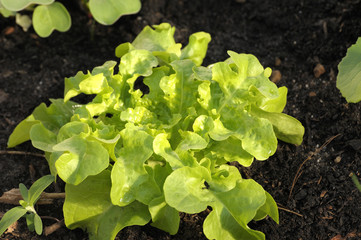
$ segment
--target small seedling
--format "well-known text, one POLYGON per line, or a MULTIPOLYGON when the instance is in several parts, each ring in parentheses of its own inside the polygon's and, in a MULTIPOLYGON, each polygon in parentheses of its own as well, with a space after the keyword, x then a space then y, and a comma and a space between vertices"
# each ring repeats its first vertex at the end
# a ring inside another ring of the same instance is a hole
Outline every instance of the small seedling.
MULTIPOLYGON (((0 14, 6 17, 17 15, 17 22, 25 31, 32 23, 35 31, 40 37, 49 37, 54 30, 62 32, 68 31, 71 26, 71 18, 69 12, 62 3, 54 0, 0 0, 0 14), (24 10, 32 11, 32 21, 28 15, 21 15, 17 12, 24 10)), ((104 25, 111 25, 117 21, 121 16, 136 13, 140 10, 141 6, 140 0, 81 0, 80 3, 83 7, 89 11, 96 21, 104 25)))
POLYGON ((21 183, 19 185, 20 192, 23 199, 19 201, 20 206, 15 207, 11 209, 5 213, 0 221, 0 235, 2 235, 8 227, 19 219, 25 216, 28 227, 30 231, 35 231, 38 235, 42 235, 43 227, 42 221, 40 217, 37 213, 35 209, 35 205, 39 198, 41 194, 54 180, 54 176, 50 175, 46 175, 35 181, 33 185, 28 190, 25 185, 21 183))
POLYGON ((342 60, 338 66, 339 72, 337 78, 337 88, 341 91, 342 95, 346 98, 346 101, 352 103, 358 103, 361 99, 361 36, 355 44, 348 48, 346 56, 342 60))

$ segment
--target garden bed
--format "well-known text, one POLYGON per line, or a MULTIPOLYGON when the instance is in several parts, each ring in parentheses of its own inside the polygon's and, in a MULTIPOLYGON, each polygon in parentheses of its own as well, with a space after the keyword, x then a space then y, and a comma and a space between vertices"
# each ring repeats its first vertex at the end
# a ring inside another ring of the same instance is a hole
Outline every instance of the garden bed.
MULTIPOLYGON (((63 82, 65 77, 73 76, 79 71, 86 71, 102 64, 108 60, 117 60, 114 54, 115 47, 124 42, 132 41, 144 26, 168 22, 177 27, 175 39, 185 45, 191 33, 202 31, 210 33, 212 38, 204 65, 227 59, 227 50, 254 54, 264 66, 270 67, 280 74, 274 78, 278 86, 287 86, 289 90, 286 113, 300 120, 306 129, 303 144, 297 147, 280 141, 276 154, 266 161, 256 161, 250 168, 240 168, 243 177, 253 178, 271 194, 280 207, 280 221, 279 225, 268 219, 252 224, 252 228, 263 231, 268 239, 276 240, 281 239, 361 239, 361 220, 360 195, 349 176, 352 171, 358 175, 361 168, 361 127, 360 104, 347 104, 336 87, 337 65, 345 55, 347 49, 361 34, 361 2, 357 0, 343 1, 332 0, 326 1, 261 1, 257 0, 233 1, 144 0, 142 8, 138 14, 123 17, 115 24, 108 27, 97 24, 93 28, 89 18, 74 5, 64 1, 72 16, 73 25, 67 33, 54 32, 49 38, 41 39, 31 30, 24 32, 10 19, 0 19, 0 194, 18 186, 20 182, 28 186, 35 180, 49 172, 45 158, 31 155, 16 155, 6 151, 7 140, 15 126, 42 102, 48 102, 48 98, 60 98, 63 94, 63 82), (317 65, 324 67, 325 72, 319 76, 314 70, 317 65)), ((171 236, 148 225, 141 227, 127 227, 118 234, 118 239, 206 239, 202 232, 202 224, 208 212, 195 215, 182 214, 178 235, 171 236)), ((17 228, 5 234, 5 239, 82 239, 87 237, 81 230, 70 231, 63 227, 47 237, 28 232, 22 219, 17 228)), ((39 215, 62 219, 62 200, 57 200, 53 205, 39 206, 39 215)), ((38 153, 28 142, 11 150, 38 153)), ((0 204, 0 212, 6 212, 12 205, 0 204)), ((52 225, 56 220, 44 219, 44 225, 52 225)), ((54 190, 63 191, 61 182, 59 188, 54 190)))

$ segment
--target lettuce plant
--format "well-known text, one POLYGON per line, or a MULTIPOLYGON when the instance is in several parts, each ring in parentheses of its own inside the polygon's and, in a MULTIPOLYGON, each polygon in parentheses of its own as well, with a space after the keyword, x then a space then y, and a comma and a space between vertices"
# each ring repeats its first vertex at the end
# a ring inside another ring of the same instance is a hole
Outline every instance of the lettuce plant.
POLYGON ((342 60, 338 66, 339 72, 337 78, 337 88, 341 91, 342 95, 346 98, 347 102, 355 103, 361 101, 361 37, 359 37, 356 43, 349 48, 346 55, 342 60))
MULTIPOLYGON (((69 13, 62 3, 51 0, 0 0, 0 13, 5 17, 13 16, 17 12, 25 9, 29 10, 33 10, 32 21, 28 16, 17 22, 20 26, 28 26, 32 22, 35 32, 42 37, 48 37, 55 30, 62 32, 68 31, 71 26, 71 18, 69 13)), ((140 0, 81 0, 80 2, 87 7, 97 22, 106 25, 110 25, 117 21, 122 15, 132 14, 136 13, 140 10, 141 6, 140 0)), ((21 19, 18 16, 17 19, 21 19)))
POLYGON ((65 223, 69 229, 81 228, 87 231, 91 239, 113 239, 120 230, 129 225, 143 225, 148 223, 171 234, 177 234, 180 221, 179 212, 192 214, 202 212, 208 208, 211 212, 204 221, 203 230, 208 239, 265 239, 264 233, 249 228, 248 223, 253 220, 261 220, 268 215, 278 223, 278 210, 274 199, 255 180, 242 178, 238 169, 227 163, 235 161, 248 168, 254 160, 265 160, 275 153, 277 146, 277 138, 293 144, 300 144, 305 130, 300 122, 282 112, 286 102, 287 88, 279 88, 269 80, 271 69, 264 69, 255 56, 228 51, 230 58, 223 62, 218 62, 206 67, 201 66, 210 40, 210 34, 199 32, 191 35, 187 46, 183 47, 173 39, 175 28, 163 23, 143 30, 132 43, 121 44, 116 49, 116 56, 120 58, 120 63, 109 61, 87 73, 79 72, 73 77, 65 79, 64 99, 51 99, 50 106, 41 104, 15 128, 8 141, 8 146, 13 147, 30 139, 35 148, 45 151, 51 175, 58 176, 66 183, 65 190, 66 196, 63 208, 65 223), (74 101, 75 96, 86 94, 94 97, 90 102, 81 104, 74 101))

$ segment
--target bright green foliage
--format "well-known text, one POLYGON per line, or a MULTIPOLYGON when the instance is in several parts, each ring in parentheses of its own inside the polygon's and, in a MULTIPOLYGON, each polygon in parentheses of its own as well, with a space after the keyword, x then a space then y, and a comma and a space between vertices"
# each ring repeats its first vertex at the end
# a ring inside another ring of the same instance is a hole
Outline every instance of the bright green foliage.
POLYGON ((12 11, 19 11, 24 9, 30 5, 33 4, 46 5, 50 4, 54 2, 54 0, 0 0, 0 2, 4 8, 9 10, 12 11))
MULTIPOLYGON (((35 32, 42 37, 49 37, 54 30, 62 32, 68 31, 71 26, 71 18, 69 13, 62 3, 51 0, 0 0, 0 14, 4 16, 4 17, 15 16, 16 12, 21 11, 25 9, 30 10, 34 10, 32 17, 32 21, 28 15, 23 15, 20 19, 20 14, 17 14, 17 23, 25 29, 27 30, 30 26, 32 22, 35 32)), ((96 21, 104 25, 110 25, 116 22, 121 16, 136 13, 140 10, 141 6, 140 0, 81 0, 80 3, 85 5, 84 8, 89 8, 90 13, 91 13, 96 21)))
POLYGON ((89 8, 95 19, 100 23, 106 25, 110 25, 116 22, 122 15, 133 14, 138 12, 141 8, 141 4, 139 0, 89 0, 89 8))
POLYGON ((361 36, 355 44, 350 47, 347 51, 347 53, 338 66, 337 87, 341 92, 344 97, 346 98, 347 102, 355 103, 361 101, 361 36))
POLYGON ((50 175, 46 175, 35 181, 33 185, 28 190, 25 185, 21 183, 19 185, 19 189, 23 199, 19 201, 21 206, 15 207, 6 212, 2 218, 0 222, 0 235, 2 235, 9 226, 20 218, 25 216, 29 230, 34 231, 41 236, 43 228, 42 222, 40 217, 37 213, 34 207, 36 203, 40 197, 41 193, 55 180, 54 176, 50 175))
POLYGON ((249 179, 243 179, 237 168, 226 163, 235 161, 248 168, 255 159, 264 160, 276 152, 277 138, 293 144, 301 144, 304 130, 300 122, 282 112, 286 102, 287 88, 279 88, 268 79, 272 70, 263 68, 255 56, 247 54, 238 54, 229 50, 230 58, 207 67, 200 66, 205 55, 210 39, 209 34, 202 32, 191 35, 187 46, 183 50, 181 44, 175 43, 173 36, 175 29, 168 24, 164 23, 153 28, 146 27, 132 43, 124 43, 117 47, 116 55, 121 58, 118 72, 114 61, 110 61, 86 73, 79 72, 73 77, 65 79, 64 99, 53 100, 49 108, 42 104, 27 118, 18 125, 9 139, 8 146, 12 147, 30 139, 35 147, 45 151, 51 173, 60 177, 66 182, 66 197, 63 210, 66 224, 69 228, 81 228, 88 231, 91 239, 114 239, 118 231, 129 225, 143 225, 150 221, 153 226, 173 234, 177 233, 180 221, 178 212, 197 213, 211 207, 212 211, 204 222, 204 232, 209 239, 264 239, 264 234, 249 228, 248 223, 253 220, 260 220, 268 216, 278 222, 278 212, 276 202, 259 184, 249 179), (93 100, 86 104, 78 104, 70 100, 80 94, 95 94, 93 100), (136 80, 144 83, 142 90, 134 88, 136 80))
POLYGON ((117 233, 126 226, 137 225, 144 225, 150 221, 150 215, 147 206, 137 202, 133 202, 124 207, 116 206, 112 204, 109 194, 112 185, 109 170, 104 170, 103 172, 95 176, 91 176, 78 185, 67 184, 65 189, 66 193, 66 200, 64 204, 64 215, 65 223, 70 229, 74 229, 78 227, 82 227, 88 231, 90 239, 114 239, 117 233))
POLYGON ((34 29, 39 36, 44 37, 49 37, 53 30, 57 30, 61 32, 64 32, 69 30, 71 26, 71 18, 69 14, 64 5, 59 2, 55 2, 49 5, 41 5, 36 8, 33 13, 33 25, 34 29))
POLYGON ((0 13, 3 17, 8 18, 6 17, 15 16, 16 14, 16 12, 10 10, 5 8, 2 4, 0 0, 0 13))

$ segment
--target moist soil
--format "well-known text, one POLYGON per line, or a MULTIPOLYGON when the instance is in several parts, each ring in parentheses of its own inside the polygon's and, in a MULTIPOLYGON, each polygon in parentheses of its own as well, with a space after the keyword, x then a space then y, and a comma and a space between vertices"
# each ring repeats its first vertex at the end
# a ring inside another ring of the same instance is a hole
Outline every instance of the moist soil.
MULTIPOLYGON (((268 191, 279 205, 280 221, 278 225, 270 219, 250 223, 250 227, 264 232, 267 239, 295 239, 299 240, 318 239, 324 240, 361 239, 361 195, 349 177, 352 171, 358 176, 361 171, 361 131, 360 104, 348 104, 336 88, 337 66, 350 46, 361 36, 361 2, 357 0, 292 0, 227 0, 180 0, 176 1, 156 0, 146 0, 138 14, 125 16, 112 26, 103 26, 93 22, 73 1, 63 1, 71 14, 73 23, 70 31, 63 33, 56 32, 44 39, 37 36, 32 29, 25 32, 10 19, 0 18, 0 194, 18 186, 20 182, 29 187, 35 180, 49 172, 45 158, 35 156, 5 153, 7 140, 15 126, 42 102, 49 103, 49 98, 62 98, 64 77, 74 76, 78 71, 90 70, 108 60, 118 60, 114 55, 114 48, 121 43, 132 41, 144 26, 168 22, 177 27, 175 39, 185 45, 190 34, 199 31, 211 33, 212 38, 204 65, 227 59, 227 50, 254 54, 264 66, 271 67, 277 74, 272 78, 279 86, 288 86, 288 102, 284 112, 300 120, 306 129, 303 144, 296 146, 280 142, 276 154, 266 161, 257 161, 249 168, 239 168, 244 177, 254 179, 268 191), (316 72, 321 64, 326 72, 316 72)), ((118 234, 117 239, 206 239, 202 232, 202 224, 208 212, 193 215, 182 214, 179 232, 173 236, 147 225, 127 227, 118 234)), ((80 230, 69 230, 63 227, 48 236, 39 236, 28 231, 24 220, 20 220, 13 229, 2 235, 0 239, 87 239, 87 235, 80 230)), ((39 215, 45 216, 44 225, 48 226, 62 219, 62 200, 57 200, 51 205, 38 206, 39 215)), ((11 150, 24 152, 39 153, 30 143, 25 143, 11 150)), ((14 206, 0 203, 0 212, 4 213, 14 206)), ((61 184, 52 191, 64 191, 61 184)))

